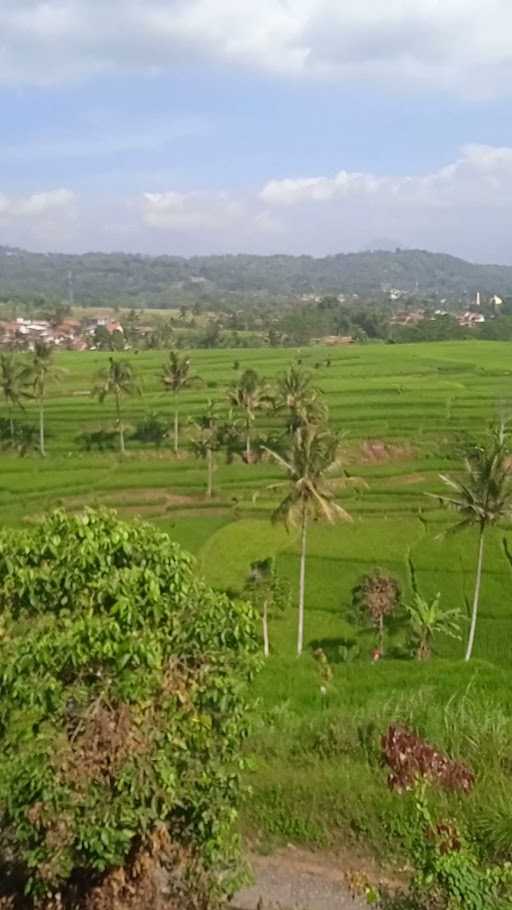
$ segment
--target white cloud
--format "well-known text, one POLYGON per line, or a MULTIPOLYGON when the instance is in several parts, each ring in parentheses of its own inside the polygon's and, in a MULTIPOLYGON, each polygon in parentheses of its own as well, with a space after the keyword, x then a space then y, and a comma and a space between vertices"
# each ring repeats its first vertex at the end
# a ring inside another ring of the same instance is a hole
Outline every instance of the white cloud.
POLYGON ((385 204, 395 207, 401 205, 419 205, 429 208, 479 205, 483 208, 509 206, 512 189, 512 148, 501 148, 475 144, 463 146, 459 159, 429 174, 413 176, 379 176, 375 174, 341 171, 331 177, 286 178, 270 180, 260 192, 260 198, 267 206, 284 208, 305 205, 336 202, 340 206, 351 200, 371 200, 373 204, 385 204))
POLYGON ((257 4, 239 0, 3 0, 0 9, 0 82, 48 84, 104 72, 156 72, 170 69, 179 62, 210 59, 233 65, 291 76, 325 77, 342 81, 350 79, 392 80, 409 87, 415 83, 474 93, 510 92, 512 7, 509 0, 369 0, 350 3, 339 0, 258 0, 257 4))
POLYGON ((257 192, 185 193, 174 191, 145 194, 143 216, 145 225, 158 230, 152 236, 167 237, 170 244, 180 244, 180 251, 255 252, 332 253, 366 246, 371 237, 395 235, 405 245, 448 250, 479 259, 484 258, 510 261, 508 242, 512 227, 509 201, 512 196, 512 149, 469 144, 461 149, 459 157, 434 172, 417 175, 381 175, 340 170, 336 175, 277 179, 271 180, 257 192))
POLYGON ((383 179, 369 174, 351 173, 343 170, 337 173, 333 178, 321 177, 300 178, 296 179, 290 178, 269 181, 263 189, 260 195, 262 200, 269 205, 295 205, 304 202, 324 202, 336 197, 347 196, 351 194, 370 193, 375 191, 383 184, 383 179))
POLYGON ((57 210, 68 209, 75 199, 74 193, 66 189, 58 189, 50 191, 31 194, 26 196, 10 197, 0 193, 0 220, 5 221, 18 218, 34 219, 42 217, 57 210))
POLYGON ((142 189, 156 186, 158 191, 139 192, 136 185, 130 194, 122 194, 113 187, 109 193, 97 191, 76 199, 68 188, 20 196, 0 196, 0 242, 40 249, 82 250, 89 249, 126 249, 136 252, 190 255, 202 253, 306 253, 322 255, 366 247, 373 237, 394 237, 401 245, 441 250, 479 260, 512 262, 509 239, 512 233, 512 148, 475 145, 465 145, 454 159, 438 169, 422 174, 378 174, 340 170, 337 174, 273 179, 259 189, 237 189, 226 187, 225 191, 184 191, 179 182, 164 175, 137 180, 142 189))
POLYGON ((229 197, 226 193, 183 193, 171 191, 162 193, 144 193, 144 221, 148 226, 183 231, 193 231, 207 229, 217 230, 235 224, 242 219, 244 212, 242 202, 229 197))

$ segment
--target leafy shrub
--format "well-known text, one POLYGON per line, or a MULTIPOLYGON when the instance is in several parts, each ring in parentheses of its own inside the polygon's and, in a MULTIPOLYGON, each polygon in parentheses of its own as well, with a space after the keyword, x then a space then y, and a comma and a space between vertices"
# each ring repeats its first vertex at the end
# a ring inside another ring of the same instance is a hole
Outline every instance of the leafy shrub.
POLYGON ((133 437, 136 441, 153 444, 159 448, 167 437, 168 430, 166 422, 156 413, 147 414, 137 425, 133 437))
POLYGON ((0 418, 0 443, 3 449, 10 449, 17 452, 21 457, 39 448, 39 431, 36 426, 19 421, 15 419, 11 420, 7 418, 0 418))
POLYGON ((361 651, 359 644, 353 639, 343 639, 339 645, 337 651, 337 657, 339 662, 349 664, 355 662, 360 657, 361 651))
POLYGON ((487 865, 482 859, 463 825, 451 818, 439 817, 431 807, 430 794, 436 789, 468 795, 473 789, 475 782, 474 772, 463 762, 451 759, 417 735, 408 730, 391 726, 381 741, 383 762, 390 768, 388 786, 400 794, 408 793, 410 811, 404 834, 414 873, 408 893, 397 900, 383 906, 421 910, 506 910, 512 897, 512 867, 511 863, 487 865))
POLYGON ((107 429, 102 427, 92 430, 85 430, 78 436, 78 443, 80 447, 89 452, 96 448, 99 451, 112 450, 116 447, 117 443, 118 434, 117 430, 107 429))
POLYGON ((463 763, 451 759, 411 731, 391 725, 381 741, 383 761, 390 769, 388 780, 389 787, 399 792, 413 788, 418 782, 426 780, 448 790, 468 793, 473 788, 475 780, 474 773, 463 763))
POLYGON ((508 863, 488 865, 481 859, 469 835, 452 819, 436 818, 429 804, 427 786, 419 785, 413 794, 408 836, 409 850, 414 867, 414 873, 405 902, 390 906, 414 908, 414 910, 505 910, 511 906, 512 892, 512 865, 508 863))
POLYGON ((431 659, 433 652, 433 641, 435 635, 443 635, 456 640, 461 640, 460 629, 464 617, 461 611, 457 609, 447 609, 441 605, 441 594, 437 593, 435 597, 428 599, 422 595, 419 591, 415 591, 409 601, 404 604, 410 631, 410 647, 418 660, 426 660, 431 659))
POLYGON ((191 871, 192 887, 199 882, 214 896, 231 890, 238 849, 233 829, 240 786, 240 745, 249 724, 244 686, 254 670, 257 645, 253 609, 212 591, 194 577, 192 560, 165 534, 145 524, 130 525, 120 521, 110 511, 88 511, 75 517, 57 511, 34 530, 0 534, 0 869, 14 870, 26 889, 39 900, 58 891, 69 895, 79 879, 86 888, 112 888, 118 866, 128 882, 153 862, 170 866, 166 886, 184 865, 191 871))

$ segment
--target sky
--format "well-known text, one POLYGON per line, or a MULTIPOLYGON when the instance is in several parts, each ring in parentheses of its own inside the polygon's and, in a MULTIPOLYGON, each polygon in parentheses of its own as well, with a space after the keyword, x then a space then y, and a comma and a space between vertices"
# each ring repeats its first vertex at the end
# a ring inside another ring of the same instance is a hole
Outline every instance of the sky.
POLYGON ((512 0, 285 0, 0 0, 0 243, 40 251, 81 252, 95 250, 182 255, 249 252, 325 255, 371 248, 411 247, 447 252, 476 261, 512 263, 512 0))

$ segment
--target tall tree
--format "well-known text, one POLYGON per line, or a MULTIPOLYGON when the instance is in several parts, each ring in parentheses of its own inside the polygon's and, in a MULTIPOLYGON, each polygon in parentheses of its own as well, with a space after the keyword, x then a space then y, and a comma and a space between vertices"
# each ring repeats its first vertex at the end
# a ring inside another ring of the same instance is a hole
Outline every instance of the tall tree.
POLYGON ((245 435, 245 459, 249 464, 252 459, 252 429, 258 412, 269 405, 272 401, 269 388, 260 378, 257 372, 252 369, 246 369, 238 381, 228 392, 228 398, 230 405, 242 415, 245 435))
POLYGON ((28 391, 30 383, 30 379, 23 366, 12 353, 4 353, 0 355, 0 384, 4 398, 8 405, 11 443, 14 442, 15 429, 14 426, 14 410, 17 406, 23 409, 23 399, 31 397, 31 393, 28 391))
MULTIPOLYGON (((327 480, 327 475, 337 466, 338 438, 324 427, 313 424, 299 426, 294 435, 288 455, 284 457, 272 450, 266 449, 274 459, 286 472, 288 478, 284 483, 287 488, 287 493, 274 512, 272 518, 274 522, 282 521, 288 529, 296 526, 300 531, 300 559, 297 654, 302 655, 304 640, 304 611, 308 530, 311 520, 325 520, 333 524, 338 519, 351 520, 350 515, 336 502, 334 485, 327 480)), ((274 490, 283 484, 273 485, 274 490)))
POLYGON ((206 412, 194 421, 195 434, 192 440, 192 448, 196 456, 207 461, 207 489, 206 494, 208 499, 212 498, 213 494, 213 475, 215 466, 214 461, 215 452, 221 447, 221 429, 217 415, 214 402, 209 400, 206 412))
POLYGON ((45 434, 45 407, 48 388, 50 383, 57 380, 63 372, 55 366, 52 348, 44 343, 37 341, 30 363, 24 367, 21 376, 22 382, 26 384, 31 383, 33 396, 38 401, 39 416, 39 448, 41 456, 46 457, 45 434))
POLYGON ((491 430, 484 444, 472 447, 465 461, 465 473, 463 479, 454 479, 441 474, 441 479, 454 492, 452 496, 434 496, 442 505, 457 512, 460 520, 447 533, 455 533, 476 527, 478 534, 478 549, 474 590, 470 628, 465 657, 468 662, 473 654, 480 600, 486 533, 490 527, 512 517, 512 476, 510 472, 509 429, 506 421, 502 421, 491 430))
POLYGON ((200 378, 191 372, 191 361, 187 354, 180 356, 176 351, 170 351, 166 363, 163 365, 161 379, 164 386, 167 391, 173 394, 174 402, 174 449, 176 456, 179 452, 179 420, 178 397, 183 391, 201 383, 200 378))
POLYGON ((303 369, 298 365, 291 365, 286 372, 279 377, 277 383, 275 402, 276 411, 287 411, 287 430, 293 433, 300 427, 309 423, 324 423, 327 418, 327 406, 319 390, 315 387, 311 373, 303 369))
POLYGON ((135 394, 140 394, 140 389, 138 385, 133 367, 128 361, 117 360, 113 357, 109 357, 109 366, 98 373, 98 382, 93 392, 97 397, 100 403, 104 402, 107 397, 113 396, 115 401, 116 423, 119 434, 120 451, 123 455, 126 450, 125 446, 124 427, 122 419, 121 401, 123 397, 129 397, 135 394))

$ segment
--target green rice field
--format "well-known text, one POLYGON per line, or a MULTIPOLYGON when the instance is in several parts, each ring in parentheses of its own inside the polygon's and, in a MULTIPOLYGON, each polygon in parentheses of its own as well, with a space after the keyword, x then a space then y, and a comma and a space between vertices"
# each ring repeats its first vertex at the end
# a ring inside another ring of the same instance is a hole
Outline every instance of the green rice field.
MULTIPOLYGON (((492 706, 507 722, 512 704, 512 572, 505 550, 507 538, 512 549, 512 528, 493 529, 489 539, 474 662, 462 664, 464 641, 440 640, 432 663, 419 664, 400 655, 401 629, 390 634, 390 655, 374 667, 369 659, 373 639, 355 629, 350 620, 351 589, 360 575, 377 566, 396 575, 406 596, 411 588, 410 563, 412 559, 421 591, 430 596, 440 591, 444 605, 466 610, 472 591, 477 541, 471 532, 449 538, 442 537, 451 519, 427 494, 443 488, 438 474, 460 470, 457 441, 461 433, 481 434, 492 419, 512 405, 512 347, 504 342, 465 342, 404 345, 374 345, 327 348, 194 351, 193 368, 206 384, 179 397, 184 446, 183 454, 176 459, 167 445, 158 450, 129 443, 127 455, 83 452, 76 441, 82 431, 113 424, 113 402, 98 403, 89 393, 108 355, 92 352, 57 355, 63 378, 52 389, 47 409, 48 457, 1 455, 0 506, 4 525, 21 526, 57 506, 71 509, 102 504, 117 509, 122 517, 153 521, 196 556, 199 570, 217 588, 241 591, 251 562, 275 554, 279 571, 297 591, 298 543, 295 535, 269 522, 275 501, 267 486, 283 478, 274 463, 227 465, 221 453, 217 459, 214 499, 205 499, 206 468, 186 450, 187 420, 201 413, 208 398, 225 404, 227 388, 245 368, 251 367, 271 381, 296 359, 313 372, 328 401, 332 425, 343 434, 346 470, 361 481, 338 494, 354 521, 334 526, 316 526, 311 530, 306 589, 306 655, 299 661, 294 656, 296 616, 294 607, 271 623, 272 654, 254 686, 259 702, 260 733, 254 740, 253 794, 244 819, 251 830, 280 838, 322 842, 333 830, 370 840, 370 819, 381 839, 384 814, 394 815, 390 795, 382 795, 382 814, 377 807, 381 773, 363 752, 349 760, 343 750, 320 757, 317 747, 297 761, 299 742, 314 742, 315 725, 345 723, 348 741, 363 724, 373 724, 370 739, 392 718, 410 715, 424 731, 453 746, 446 711, 460 711, 469 702, 492 706), (334 674, 326 699, 320 696, 320 678, 311 651, 320 645, 331 660, 334 674), (354 641, 359 654, 353 662, 343 662, 340 649, 354 641)), ((123 354, 133 363, 143 388, 143 396, 124 401, 125 422, 134 426, 145 413, 158 412, 171 420, 173 403, 158 381, 165 353, 123 354)), ((277 420, 264 415, 257 426, 264 432, 277 420)), ((481 785, 481 806, 488 798, 484 779, 481 785)), ((512 809, 503 809, 512 831, 512 809)), ((508 784, 503 772, 499 786, 508 784)))

